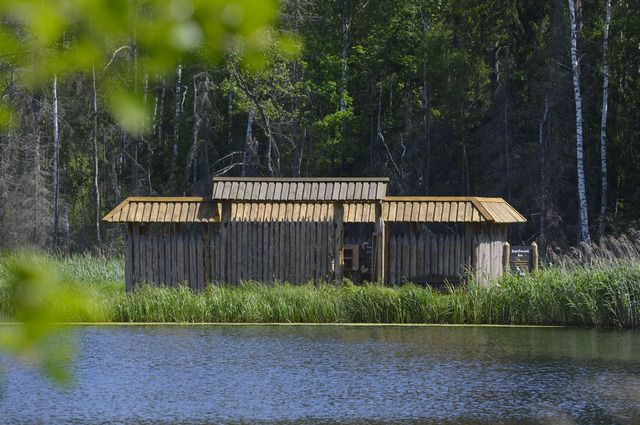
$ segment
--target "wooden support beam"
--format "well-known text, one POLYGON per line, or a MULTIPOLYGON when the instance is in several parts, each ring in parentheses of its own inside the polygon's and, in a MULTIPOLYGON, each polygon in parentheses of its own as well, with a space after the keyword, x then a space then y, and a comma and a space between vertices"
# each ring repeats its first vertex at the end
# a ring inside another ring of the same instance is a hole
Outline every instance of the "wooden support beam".
POLYGON ((386 227, 382 213, 382 202, 377 202, 375 206, 375 239, 376 243, 374 247, 375 251, 375 257, 374 261, 375 269, 372 277, 375 282, 385 283, 387 274, 386 270, 387 266, 386 261, 388 253, 388 238, 386 234, 385 227, 386 227))
POLYGON ((133 224, 129 223, 128 225, 125 249, 125 288, 127 292, 132 291, 134 284, 133 274, 134 266, 134 260, 135 256, 134 247, 133 224))
POLYGON ((344 261, 343 256, 344 234, 344 207, 342 203, 336 203, 334 207, 334 215, 335 235, 334 244, 335 242, 334 253, 334 279, 337 281, 342 281, 343 277, 343 273, 344 261))
POLYGON ((503 246, 503 259, 502 257, 503 273, 507 275, 510 271, 510 244, 506 241, 503 246))
POLYGON ((538 244, 534 241, 531 245, 531 270, 535 272, 538 268, 539 258, 538 244))

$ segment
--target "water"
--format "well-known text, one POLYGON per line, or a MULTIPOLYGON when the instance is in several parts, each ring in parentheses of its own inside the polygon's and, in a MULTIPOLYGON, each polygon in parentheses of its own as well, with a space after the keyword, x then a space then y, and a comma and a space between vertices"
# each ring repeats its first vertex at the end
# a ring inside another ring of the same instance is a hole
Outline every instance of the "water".
POLYGON ((38 372, 0 356, 4 377, 0 411, 0 423, 256 423, 598 423, 640 423, 640 333, 627 331, 572 329, 463 327, 220 326, 121 326, 79 328, 75 337, 79 351, 74 362, 75 386, 65 390, 42 378, 38 372))

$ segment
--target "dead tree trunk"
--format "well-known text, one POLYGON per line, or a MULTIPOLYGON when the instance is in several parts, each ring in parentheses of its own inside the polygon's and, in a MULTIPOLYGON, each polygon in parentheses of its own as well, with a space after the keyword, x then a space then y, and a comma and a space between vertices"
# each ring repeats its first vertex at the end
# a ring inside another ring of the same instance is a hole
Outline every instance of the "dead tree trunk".
POLYGON ((97 248, 100 253, 101 250, 100 219, 100 198, 99 183, 98 179, 99 175, 98 152, 98 143, 97 139, 98 123, 97 93, 96 82, 95 66, 92 66, 92 88, 93 100, 92 105, 93 125, 92 132, 93 154, 93 187, 95 208, 94 213, 94 226, 97 248))
POLYGON ((243 177, 253 175, 254 148, 253 127, 254 119, 254 115, 253 108, 250 108, 248 114, 246 130, 244 151, 243 156, 243 162, 242 166, 241 173, 243 177))
POLYGON ((198 104, 198 89, 196 77, 194 75, 193 82, 194 95, 193 100, 193 105, 194 123, 192 129, 192 142, 187 155, 184 178, 183 181, 183 196, 187 194, 189 181, 193 168, 198 149, 198 145, 199 131, 202 119, 198 111, 197 102, 198 104))
POLYGON ((589 230, 588 211, 584 165, 583 128, 582 101, 580 86, 580 76, 577 49, 577 38, 578 34, 576 14, 574 0, 568 0, 569 11, 571 26, 571 56, 574 94, 576 113, 576 151, 578 188, 580 229, 580 240, 590 245, 591 239, 589 230))
POLYGON ((604 235, 605 225, 605 219, 607 208, 608 184, 607 161, 606 125, 607 125, 609 76, 608 50, 609 38, 609 30, 611 15, 611 0, 607 0, 604 26, 603 43, 603 89, 602 102, 601 121, 600 138, 601 160, 601 201, 599 222, 598 231, 599 236, 604 235))
POLYGON ((182 66, 178 65, 176 72, 175 95, 175 119, 173 133, 172 155, 171 160, 171 175, 170 177, 172 185, 175 180, 176 168, 178 152, 179 132, 179 125, 181 113, 181 88, 182 70, 182 66))
POLYGON ((58 102, 57 91, 57 76, 54 75, 52 87, 52 99, 53 121, 53 134, 54 156, 54 191, 54 247, 58 249, 60 240, 59 235, 59 150, 60 152, 59 129, 58 102))

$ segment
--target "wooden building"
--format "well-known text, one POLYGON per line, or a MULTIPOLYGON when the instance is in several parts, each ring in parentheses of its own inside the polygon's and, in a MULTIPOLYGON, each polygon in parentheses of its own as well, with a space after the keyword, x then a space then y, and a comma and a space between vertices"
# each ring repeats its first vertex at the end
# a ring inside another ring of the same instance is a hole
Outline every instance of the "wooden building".
POLYGON ((386 197, 388 178, 214 178, 211 198, 187 197, 156 198, 152 197, 127 198, 105 217, 103 221, 129 224, 126 245, 126 280, 128 289, 141 282, 175 285, 186 281, 196 291, 208 283, 237 283, 244 280, 303 282, 318 280, 341 280, 344 276, 357 281, 367 280, 398 284, 408 281, 419 283, 457 282, 472 272, 480 282, 487 282, 503 273, 503 247, 507 239, 507 224, 527 221, 502 198, 454 197, 386 197))

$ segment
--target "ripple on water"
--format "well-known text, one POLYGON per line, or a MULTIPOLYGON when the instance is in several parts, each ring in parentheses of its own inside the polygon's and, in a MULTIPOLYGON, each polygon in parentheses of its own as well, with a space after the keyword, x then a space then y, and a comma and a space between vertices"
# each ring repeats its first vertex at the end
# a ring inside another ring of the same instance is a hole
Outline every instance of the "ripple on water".
POLYGON ((532 328, 441 327, 193 326, 127 326, 119 327, 82 327, 76 334, 78 352, 74 364, 75 386, 63 390, 41 378, 36 372, 0 356, 5 375, 3 396, 0 400, 0 422, 94 423, 127 422, 194 422, 359 423, 363 422, 504 423, 639 422, 640 410, 640 334, 628 331, 532 328))

